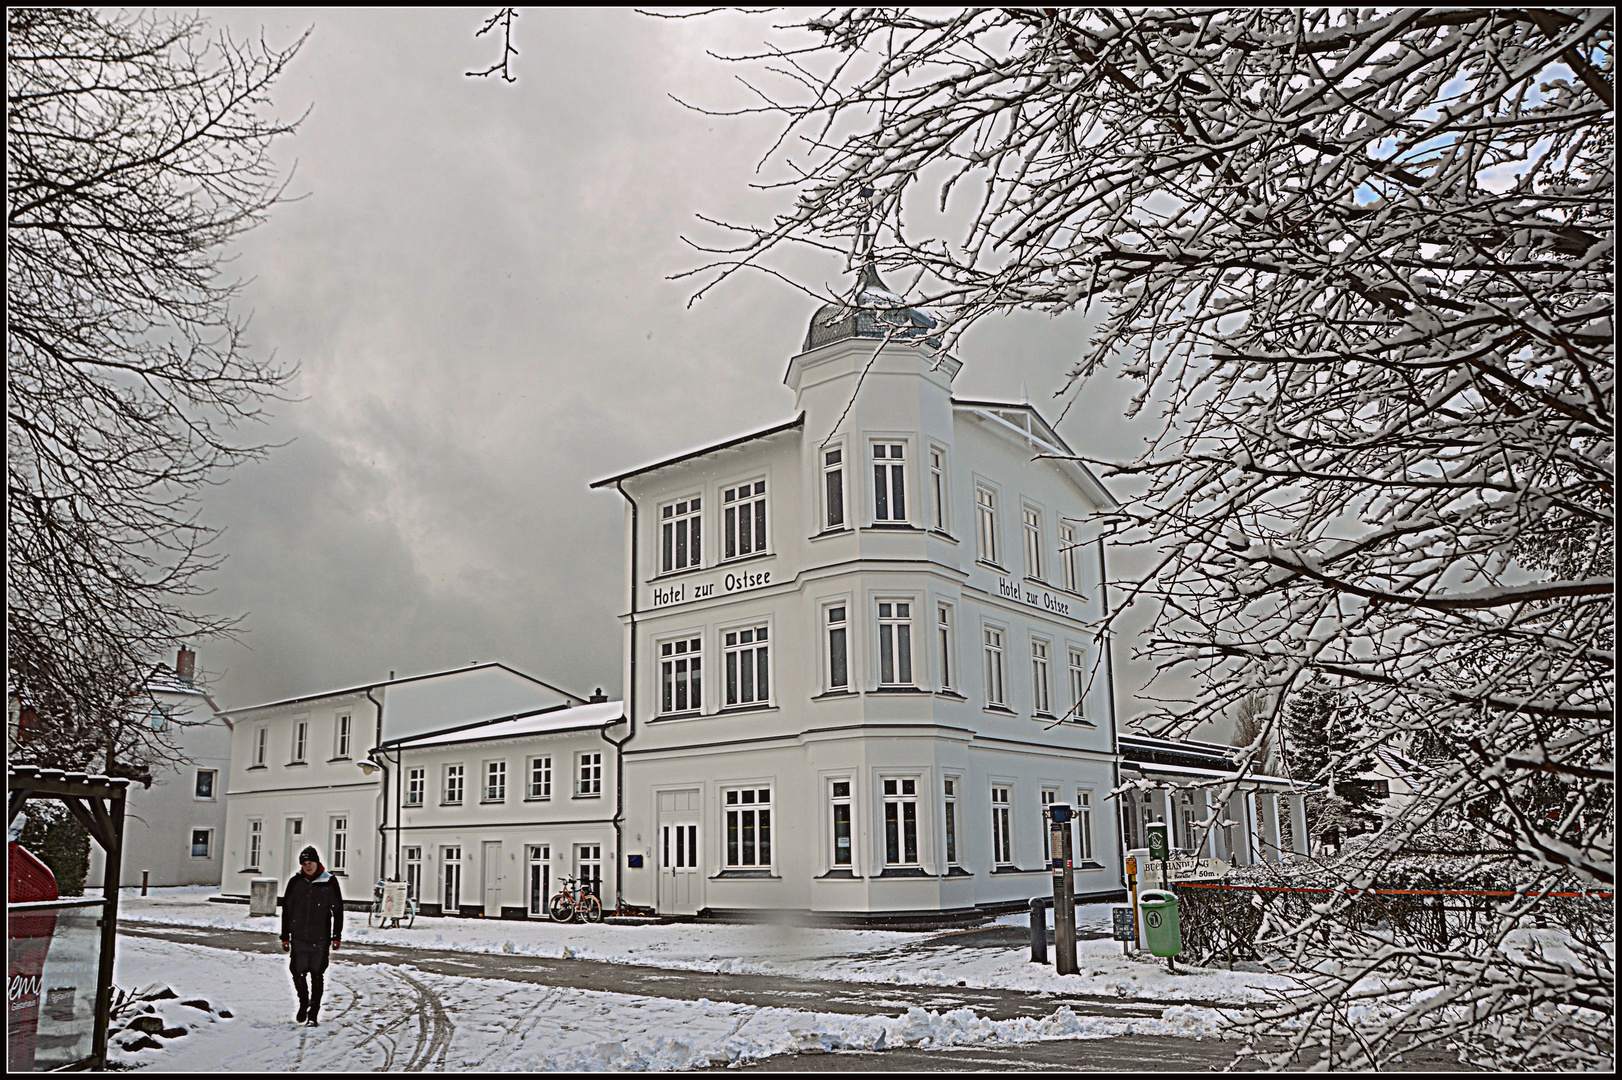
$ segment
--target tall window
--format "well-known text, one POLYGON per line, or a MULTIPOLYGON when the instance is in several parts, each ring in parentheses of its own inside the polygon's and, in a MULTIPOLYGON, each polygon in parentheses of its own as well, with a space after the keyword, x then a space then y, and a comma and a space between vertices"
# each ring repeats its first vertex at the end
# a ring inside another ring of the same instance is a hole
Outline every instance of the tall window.
POLYGON ((661 643, 661 679, 662 683, 661 712, 668 713, 695 711, 701 707, 701 639, 697 637, 661 643))
POLYGON ((991 793, 993 848, 994 863, 1000 866, 1013 864, 1010 816, 1010 788, 1003 786, 992 786, 991 793))
POLYGON ((834 448, 824 451, 823 460, 825 503, 825 528, 830 529, 842 528, 845 523, 844 506, 843 461, 841 448, 834 448))
POLYGON ((247 858, 246 869, 257 870, 261 867, 263 832, 263 823, 259 820, 251 820, 248 824, 247 858))
POLYGON ((872 448, 874 464, 875 521, 906 521, 905 492, 904 445, 897 443, 875 443, 872 448))
POLYGON ((1081 553, 1074 526, 1061 524, 1059 531, 1062 586, 1067 591, 1078 592, 1080 579, 1078 561, 1081 553))
POLYGON ((724 662, 727 706, 735 706, 766 703, 769 698, 768 627, 761 626, 742 630, 727 631, 724 636, 724 662))
POLYGON ((843 604, 827 608, 828 686, 830 690, 849 688, 848 663, 848 641, 846 609, 843 604))
POLYGON ((771 864, 771 792, 769 788, 729 789, 725 795, 726 860, 728 868, 768 868, 771 864))
POLYGON ((695 496, 689 499, 667 504, 661 508, 661 571, 667 573, 698 566, 700 562, 701 497, 695 496))
POLYGON ((452 804, 460 804, 463 800, 463 794, 465 775, 465 766, 460 764, 446 765, 443 803, 452 804))
POLYGON ((937 607, 937 633, 940 658, 940 685, 943 690, 953 687, 953 662, 951 609, 949 605, 942 604, 937 607))
POLYGON ((461 863, 461 848, 457 846, 448 846, 443 849, 443 910, 449 912, 458 911, 460 906, 461 863))
POLYGON ((946 861, 949 866, 954 866, 959 864, 958 839, 958 778, 948 776, 944 781, 944 810, 946 861))
POLYGON ((837 867, 850 867, 852 863, 852 819, 851 784, 847 779, 831 782, 832 839, 833 843, 832 864, 837 867))
POLYGON ((887 866, 914 866, 918 864, 918 833, 916 779, 910 778, 883 779, 885 827, 885 861, 887 866))
POLYGON ((1025 563, 1025 575, 1033 579, 1042 579, 1041 540, 1041 511, 1025 505, 1022 509, 1025 563))
POLYGON ((306 759, 308 726, 308 721, 301 720, 295 724, 293 734, 291 763, 304 763, 306 759))
POLYGON ((989 489, 982 486, 976 486, 977 556, 982 561, 995 564, 998 558, 996 535, 996 495, 989 489))
POLYGON ((930 463, 930 514, 932 526, 937 530, 946 531, 946 493, 944 473, 945 465, 945 451, 932 448, 929 453, 930 463))
POLYGON ((1094 857, 1093 838, 1093 816, 1092 791, 1083 789, 1077 789, 1075 815, 1075 857, 1077 861, 1092 861, 1094 857))
POLYGON ((552 759, 550 755, 531 757, 528 786, 528 798, 541 800, 550 799, 552 791, 552 759))
POLYGON ((597 844, 576 845, 576 857, 577 877, 584 890, 600 898, 602 894, 601 877, 602 866, 601 845, 597 844))
POLYGON ((548 916, 547 906, 550 895, 550 845, 527 845, 527 861, 529 870, 527 895, 529 916, 537 918, 548 916))
POLYGON ((880 683, 888 685, 913 685, 910 636, 910 602, 879 602, 880 683))
POLYGON ((505 800, 506 785, 506 761, 501 761, 486 762, 486 774, 483 800, 487 802, 497 802, 505 800))
POLYGON ((731 559, 766 551, 766 482, 761 480, 725 489, 723 495, 724 558, 731 559))
POLYGON ((988 704, 1001 706, 1005 705, 1003 654, 1003 636, 1000 629, 985 627, 984 634, 985 678, 986 697, 988 704))
POLYGON ((1034 713, 1051 715, 1051 686, 1049 648, 1048 642, 1033 639, 1031 643, 1034 708, 1034 713))
POLYGON ((420 901, 422 896, 422 846, 407 846, 402 849, 405 865, 405 879, 407 886, 408 897, 420 901))
POLYGON ((576 796, 595 796, 601 794, 602 771, 602 752, 584 752, 578 755, 578 778, 576 792, 576 796))
POLYGON ((415 767, 408 770, 405 793, 405 804, 409 806, 422 806, 424 802, 425 790, 425 768, 415 767))
POLYGON ((1081 720, 1084 714, 1083 705, 1087 682, 1087 675, 1083 650, 1073 647, 1068 649, 1068 664, 1071 699, 1071 707, 1068 717, 1073 720, 1081 720))
POLYGON ((330 852, 330 870, 343 872, 347 866, 348 836, 347 817, 334 817, 332 821, 332 826, 330 852))
POLYGON ((352 724, 352 715, 347 713, 337 715, 336 722, 335 757, 340 758, 346 758, 350 757, 352 724))
POLYGON ((268 728, 261 726, 256 730, 254 752, 254 766, 259 767, 264 767, 266 763, 268 736, 268 728))

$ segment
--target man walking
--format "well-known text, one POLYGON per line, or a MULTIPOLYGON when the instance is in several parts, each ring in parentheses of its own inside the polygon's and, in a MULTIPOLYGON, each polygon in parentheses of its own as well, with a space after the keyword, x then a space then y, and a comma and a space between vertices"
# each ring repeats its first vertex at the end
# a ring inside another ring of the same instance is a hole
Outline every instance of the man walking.
POLYGON ((299 1000, 296 1022, 312 1028, 318 1025, 318 1015, 324 988, 324 975, 329 963, 329 949, 340 948, 343 917, 343 904, 339 884, 319 861, 316 849, 311 845, 300 853, 300 871, 289 880, 282 902, 281 944, 284 951, 291 951, 291 972, 299 1000))

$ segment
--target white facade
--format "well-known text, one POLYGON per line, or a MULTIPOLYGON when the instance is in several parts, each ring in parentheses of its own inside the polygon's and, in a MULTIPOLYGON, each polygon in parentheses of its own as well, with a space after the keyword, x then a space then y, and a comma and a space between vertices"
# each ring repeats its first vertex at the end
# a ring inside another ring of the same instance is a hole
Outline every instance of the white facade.
MULTIPOLYGON (((122 886, 139 886, 145 881, 153 887, 220 884, 225 863, 221 848, 226 826, 225 784, 229 772, 232 736, 230 719, 215 715, 215 703, 193 683, 195 657, 190 650, 181 650, 176 669, 158 668, 146 685, 153 700, 150 715, 141 719, 158 731, 184 763, 153 767, 150 788, 134 782, 128 788, 120 876, 122 886)), ((102 881, 104 854, 99 845, 92 844, 88 881, 102 881)))
POLYGON ((297 853, 313 843, 327 867, 345 878, 346 899, 368 899, 372 882, 388 873, 380 832, 394 800, 385 805, 385 771, 368 758, 379 743, 581 703, 585 700, 503 665, 490 663, 426 675, 408 677, 228 711, 233 727, 224 829, 222 892, 247 896, 252 878, 267 876, 285 880, 295 871, 297 853))
POLYGON ((958 361, 930 350, 814 327, 807 348, 786 372, 800 415, 788 424, 603 481, 626 496, 631 605, 626 683, 635 725, 624 751, 625 848, 643 867, 622 869, 624 900, 665 913, 772 911, 874 916, 971 911, 1050 894, 1044 803, 1086 804, 1090 832, 1077 838, 1077 894, 1117 895, 1122 879, 1114 802, 1117 762, 1109 661, 1090 625, 1104 614, 1102 547, 1088 534, 1088 516, 1111 505, 1109 494, 1081 465, 1037 457, 1070 451, 1028 405, 956 400, 950 392, 958 361))
POLYGON ((620 702, 596 702, 384 744, 379 756, 401 780, 383 837, 389 876, 406 880, 426 912, 513 918, 545 918, 547 902, 564 874, 588 881, 601 896, 603 876, 617 857, 612 819, 617 804, 615 750, 600 734, 624 715, 620 702))

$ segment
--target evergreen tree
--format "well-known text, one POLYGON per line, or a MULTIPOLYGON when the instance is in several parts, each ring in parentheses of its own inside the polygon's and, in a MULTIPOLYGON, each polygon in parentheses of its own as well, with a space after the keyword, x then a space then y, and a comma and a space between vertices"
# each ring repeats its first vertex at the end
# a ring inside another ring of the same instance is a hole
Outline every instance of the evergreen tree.
POLYGON ((1377 809, 1381 800, 1371 785, 1359 776, 1373 768, 1373 757, 1361 746, 1358 704, 1320 679, 1290 695, 1285 712, 1284 757, 1293 778, 1322 785, 1325 790, 1308 797, 1307 806, 1313 834, 1330 843, 1338 843, 1341 835, 1369 831, 1378 826, 1377 809))

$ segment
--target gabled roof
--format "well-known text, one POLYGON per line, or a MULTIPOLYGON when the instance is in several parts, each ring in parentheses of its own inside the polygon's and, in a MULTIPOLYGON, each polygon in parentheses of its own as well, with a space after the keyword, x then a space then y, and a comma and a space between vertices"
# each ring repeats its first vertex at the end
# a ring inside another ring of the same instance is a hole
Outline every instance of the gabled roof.
POLYGON ((507 739, 529 736, 554 734, 609 726, 624 719, 623 701, 611 701, 572 706, 558 706, 402 738, 380 744, 380 748, 418 749, 427 747, 507 739))
POLYGON ((498 668, 583 704, 588 699, 567 691, 499 662, 487 662, 424 674, 374 682, 331 691, 268 702, 252 706, 219 711, 216 715, 238 714, 264 709, 351 695, 375 689, 423 681, 466 672, 498 668))
POLYGON ((794 420, 715 444, 707 446, 597 481, 588 486, 592 489, 602 488, 633 477, 687 461, 691 459, 728 449, 756 439, 761 439, 803 426, 805 415, 803 411, 794 420))
POLYGON ((1083 463, 1034 406, 1029 404, 955 398, 950 399, 954 408, 972 413, 1001 429, 1005 434, 1025 440, 1031 447, 1051 456, 1056 465, 1074 467, 1080 475, 1083 488, 1096 503, 1113 509, 1118 504, 1099 478, 1083 463))

